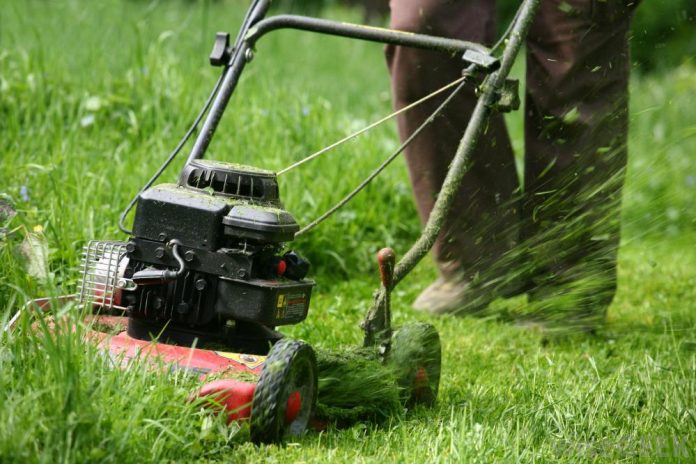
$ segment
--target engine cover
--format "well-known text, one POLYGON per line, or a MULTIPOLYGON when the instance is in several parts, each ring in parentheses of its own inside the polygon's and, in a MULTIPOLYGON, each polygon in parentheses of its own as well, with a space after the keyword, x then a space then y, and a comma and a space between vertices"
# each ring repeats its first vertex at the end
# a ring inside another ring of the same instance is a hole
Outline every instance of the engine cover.
POLYGON ((138 284, 122 294, 120 303, 127 311, 133 326, 128 333, 138 337, 149 337, 159 334, 174 334, 176 339, 187 343, 196 338, 214 340, 227 333, 229 327, 236 327, 235 338, 256 338, 259 346, 267 346, 268 330, 281 325, 299 323, 307 317, 314 282, 305 278, 309 264, 293 251, 280 256, 285 243, 293 240, 299 226, 291 214, 281 207, 275 173, 216 161, 196 160, 185 168, 177 184, 161 184, 147 189, 138 199, 132 236, 126 245, 124 278, 138 284))

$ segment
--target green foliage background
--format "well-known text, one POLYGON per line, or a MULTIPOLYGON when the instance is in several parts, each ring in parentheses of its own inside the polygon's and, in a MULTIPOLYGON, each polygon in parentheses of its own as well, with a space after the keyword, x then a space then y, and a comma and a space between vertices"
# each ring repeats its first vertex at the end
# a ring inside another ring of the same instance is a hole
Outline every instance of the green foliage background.
MULTIPOLYGON (((434 409, 412 411, 379 427, 367 424, 307 436, 285 447, 255 447, 245 442, 245 430, 227 426, 184 401, 193 387, 186 378, 152 372, 137 364, 126 373, 113 369, 104 357, 82 343, 81 332, 52 336, 25 326, 11 335, 0 335, 0 462, 251 462, 255 461, 358 462, 489 462, 493 461, 614 462, 620 459, 654 461, 661 439, 677 440, 696 450, 694 399, 696 395, 696 149, 696 70, 690 50, 652 28, 645 47, 667 40, 664 51, 645 72, 635 72, 631 84, 630 161, 624 201, 618 296, 609 311, 608 325, 597 336, 550 341, 538 333, 500 322, 494 312, 487 318, 428 318, 409 309, 410 301, 436 276, 432 265, 424 263, 395 291, 394 302, 396 324, 423 318, 436 325, 443 340, 443 380, 438 404, 434 409)), ((0 193, 18 214, 0 225, 0 323, 31 297, 73 292, 82 245, 92 238, 122 238, 116 227, 117 214, 178 141, 213 85, 218 72, 206 64, 215 30, 236 31, 243 2, 87 0, 5 0, 0 8, 0 193), (36 234, 48 244, 48 274, 43 280, 29 274, 21 243, 36 234)), ((392 108, 381 46, 283 31, 263 40, 232 101, 212 148, 212 157, 278 169, 385 114, 392 108)), ((378 281, 373 252, 388 243, 401 254, 420 232, 404 165, 400 160, 350 206, 294 246, 311 257, 318 286, 307 322, 283 330, 323 350, 360 342, 359 323, 378 281)), ((357 184, 396 144, 396 131, 391 124, 281 179, 283 199, 302 224, 312 219, 357 184)), ((654 0, 639 7, 636 26, 658 15, 681 18, 678 8, 660 10, 654 0)), ((516 151, 522 152, 521 117, 516 113, 507 118, 516 151)), ((360 13, 332 6, 323 12, 326 17, 359 21, 360 13)), ((163 175, 163 181, 175 178, 183 159, 163 175)), ((524 299, 494 303, 525 309, 524 299)), ((65 308, 65 318, 80 317, 72 308, 65 308)), ((523 75, 522 62, 514 72, 523 75)))

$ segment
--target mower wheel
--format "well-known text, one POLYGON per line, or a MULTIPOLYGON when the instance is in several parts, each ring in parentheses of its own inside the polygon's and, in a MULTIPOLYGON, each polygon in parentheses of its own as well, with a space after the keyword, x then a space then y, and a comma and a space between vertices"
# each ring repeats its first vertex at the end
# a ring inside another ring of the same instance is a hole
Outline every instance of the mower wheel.
POLYGON ((424 323, 414 323, 403 326, 393 334, 391 348, 388 358, 389 365, 393 367, 396 373, 402 400, 406 406, 414 406, 419 404, 430 406, 436 401, 439 386, 441 367, 441 348, 440 339, 437 331, 432 325, 424 323))
POLYGON ((312 348, 304 342, 288 339, 281 339, 271 349, 265 363, 254 393, 251 409, 250 426, 251 439, 255 444, 280 442, 284 437, 301 435, 305 430, 316 405, 318 385, 316 356, 312 348))

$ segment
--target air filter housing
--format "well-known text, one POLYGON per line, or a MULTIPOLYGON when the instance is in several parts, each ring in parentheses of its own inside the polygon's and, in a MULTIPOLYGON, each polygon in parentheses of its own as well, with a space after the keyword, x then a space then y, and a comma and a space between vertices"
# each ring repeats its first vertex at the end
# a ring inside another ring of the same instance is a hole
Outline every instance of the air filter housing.
POLYGON ((238 198, 274 206, 281 207, 279 196, 278 185, 275 173, 270 171, 248 166, 211 160, 193 160, 183 169, 178 184, 189 189, 203 191, 215 195, 220 195, 231 198, 238 198))
POLYGON ((284 210, 276 208, 261 208, 249 205, 236 205, 231 208, 229 212, 222 220, 224 227, 225 234, 262 243, 283 242, 292 241, 296 232, 299 230, 299 226, 291 214, 284 210))

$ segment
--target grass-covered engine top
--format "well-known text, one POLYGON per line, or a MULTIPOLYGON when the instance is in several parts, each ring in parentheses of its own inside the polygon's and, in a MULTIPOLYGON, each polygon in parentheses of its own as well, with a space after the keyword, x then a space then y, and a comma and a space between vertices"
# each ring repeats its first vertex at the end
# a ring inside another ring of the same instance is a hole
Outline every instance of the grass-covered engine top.
POLYGON ((211 160, 193 160, 182 171, 178 184, 159 184, 144 191, 138 198, 132 236, 127 246, 128 262, 125 276, 138 284, 137 291, 124 293, 124 303, 128 310, 134 336, 144 337, 162 330, 174 341, 187 343, 195 337, 234 344, 241 332, 234 327, 243 325, 245 340, 238 345, 248 351, 268 345, 267 340, 276 336, 269 330, 278 325, 298 323, 306 318, 313 282, 305 279, 310 264, 293 251, 283 252, 285 243, 293 240, 299 226, 291 214, 282 208, 275 172, 211 160))
POLYGON ((178 184, 160 184, 145 191, 138 201, 133 231, 135 236, 159 241, 176 238, 185 245, 210 250, 258 245, 278 246, 284 242, 292 241, 299 226, 291 214, 283 209, 279 196, 276 176, 272 172, 245 166, 208 160, 195 160, 188 164, 181 174, 178 184))

